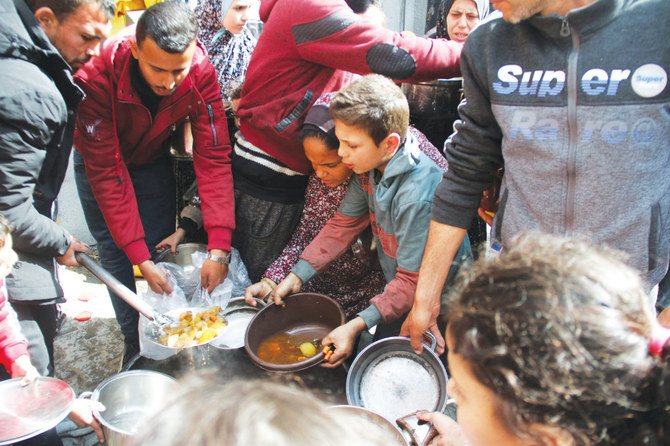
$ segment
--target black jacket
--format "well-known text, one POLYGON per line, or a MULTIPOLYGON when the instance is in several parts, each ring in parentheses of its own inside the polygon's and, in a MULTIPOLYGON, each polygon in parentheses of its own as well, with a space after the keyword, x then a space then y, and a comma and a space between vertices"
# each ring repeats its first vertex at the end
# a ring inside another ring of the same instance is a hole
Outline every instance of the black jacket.
POLYGON ((34 16, 23 0, 0 0, 0 165, 0 210, 15 227, 13 234, 14 247, 20 259, 6 280, 10 301, 33 301, 37 303, 48 303, 64 295, 56 279, 55 257, 65 254, 69 245, 70 235, 52 220, 52 209, 65 175, 72 145, 76 109, 84 94, 73 82, 70 68, 45 35, 34 16))

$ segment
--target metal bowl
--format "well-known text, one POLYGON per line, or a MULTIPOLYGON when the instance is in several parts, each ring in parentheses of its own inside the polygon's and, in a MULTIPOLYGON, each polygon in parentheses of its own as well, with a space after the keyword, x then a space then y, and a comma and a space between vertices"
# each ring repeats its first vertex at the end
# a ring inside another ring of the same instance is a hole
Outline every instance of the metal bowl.
POLYGON ((177 246, 177 250, 176 254, 172 254, 171 250, 167 249, 159 254, 156 259, 157 262, 165 262, 174 263, 183 267, 193 266, 191 255, 195 252, 200 252, 207 253, 207 247, 205 244, 195 243, 185 243, 177 246))
POLYGON ((266 305, 261 299, 256 299, 256 306, 249 305, 243 297, 237 298, 231 300, 223 311, 224 317, 227 323, 227 328, 222 334, 210 342, 211 346, 218 349, 236 349, 244 347, 246 330, 252 319, 266 305))
MULTIPOLYGON (((165 358, 173 355, 183 350, 191 351, 194 354, 201 354, 201 350, 207 350, 209 344, 219 337, 224 335, 227 330, 225 330, 216 338, 199 344, 182 347, 172 347, 161 344, 158 340, 164 333, 161 327, 144 316, 140 314, 139 328, 141 340, 148 342, 147 348, 151 349, 154 353, 158 353, 161 358, 165 358)), ((208 310, 208 308, 194 307, 188 307, 186 308, 174 309, 165 313, 166 316, 178 320, 180 315, 185 312, 191 311, 194 315, 199 312, 203 312, 208 310)), ((224 309, 218 315, 226 319, 224 309)))
POLYGON ((274 334, 289 330, 317 327, 321 335, 324 336, 337 327, 343 324, 346 320, 342 307, 333 299, 325 295, 313 293, 298 293, 284 298, 285 306, 278 306, 273 303, 267 306, 257 313, 251 321, 247 329, 245 337, 245 348, 251 360, 260 367, 266 370, 280 372, 288 372, 306 369, 322 362, 324 354, 320 352, 304 361, 288 364, 277 364, 268 362, 260 358, 257 354, 258 348, 263 341, 274 334))

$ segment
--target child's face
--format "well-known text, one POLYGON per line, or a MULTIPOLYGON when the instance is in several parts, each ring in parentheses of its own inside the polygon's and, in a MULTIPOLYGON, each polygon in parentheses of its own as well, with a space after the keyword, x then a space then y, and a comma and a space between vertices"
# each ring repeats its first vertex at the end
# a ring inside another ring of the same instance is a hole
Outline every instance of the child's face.
POLYGON ((229 8, 224 14, 223 25, 227 30, 233 34, 239 34, 242 30, 248 19, 249 10, 255 0, 234 0, 231 4, 229 8))
POLYGON ((338 151, 338 155, 342 158, 343 163, 357 174, 361 174, 374 169, 377 169, 383 172, 384 168, 395 152, 388 144, 388 137, 377 146, 368 133, 361 128, 354 125, 349 125, 337 119, 334 119, 335 127, 335 133, 340 143, 338 151))
POLYGON ((12 240, 11 235, 8 234, 5 238, 0 249, 0 279, 2 279, 8 275, 12 268, 14 264, 18 259, 16 252, 12 248, 12 240))
POLYGON ((349 179, 353 173, 352 170, 345 165, 339 155, 337 150, 331 150, 322 140, 311 137, 303 138, 303 144, 306 156, 310 161, 317 177, 326 185, 330 187, 337 187, 349 179))
POLYGON ((469 363, 462 355, 452 353, 454 346, 447 329, 448 362, 450 371, 450 378, 447 385, 447 391, 450 397, 455 399, 458 406, 457 413, 457 421, 472 446, 529 446, 534 444, 523 440, 513 433, 503 422, 499 415, 500 411, 499 406, 496 402, 496 395, 494 391, 480 382, 473 373, 469 363))

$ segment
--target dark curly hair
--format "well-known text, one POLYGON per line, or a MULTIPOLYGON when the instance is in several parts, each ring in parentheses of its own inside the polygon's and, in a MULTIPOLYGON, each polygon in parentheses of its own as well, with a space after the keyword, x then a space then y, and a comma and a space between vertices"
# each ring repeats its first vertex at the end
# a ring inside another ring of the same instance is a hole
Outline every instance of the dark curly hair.
POLYGON ((667 445, 664 435, 670 428, 670 374, 668 361, 652 358, 649 352, 649 341, 656 319, 655 312, 637 274, 618 259, 619 255, 605 248, 595 248, 582 241, 545 235, 529 234, 518 239, 497 258, 481 259, 463 274, 447 301, 448 334, 453 353, 461 355, 468 361, 476 378, 497 395, 502 421, 520 437, 541 442, 528 427, 535 423, 558 427, 573 436, 576 445, 667 445))

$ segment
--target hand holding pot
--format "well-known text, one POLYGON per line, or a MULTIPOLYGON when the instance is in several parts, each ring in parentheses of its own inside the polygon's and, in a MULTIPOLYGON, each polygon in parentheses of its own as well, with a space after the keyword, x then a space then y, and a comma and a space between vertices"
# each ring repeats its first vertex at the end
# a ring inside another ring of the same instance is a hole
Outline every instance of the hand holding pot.
POLYGON ((271 297, 276 305, 284 305, 283 298, 289 295, 294 294, 300 292, 303 282, 301 278, 295 274, 291 272, 279 283, 272 293, 271 297))
POLYGON ((428 422, 432 422, 435 429, 437 430, 438 434, 429 444, 429 446, 469 446, 470 444, 459 425, 452 419, 443 413, 437 412, 420 412, 416 414, 419 419, 428 422))
POLYGON ((104 442, 104 435, 102 429, 102 427, 93 415, 93 410, 100 412, 104 411, 105 409, 104 405, 97 401, 81 398, 74 400, 74 402, 70 414, 67 416, 79 427, 89 426, 93 428, 101 444, 104 442))
POLYGON ((352 354, 357 336, 361 332, 367 328, 364 320, 359 316, 347 323, 336 328, 323 338, 322 345, 334 345, 335 351, 327 362, 322 363, 321 366, 325 368, 333 368, 337 367, 352 354))
POLYGON ((156 249, 159 253, 165 250, 165 249, 169 249, 173 255, 177 255, 177 246, 182 243, 186 235, 186 231, 182 228, 178 228, 174 233, 166 238, 156 245, 156 249))
POLYGON ((245 302, 253 306, 257 306, 257 299, 263 299, 270 296, 270 294, 274 289, 277 285, 269 278, 264 277, 258 282, 253 284, 246 288, 245 293, 245 302))

